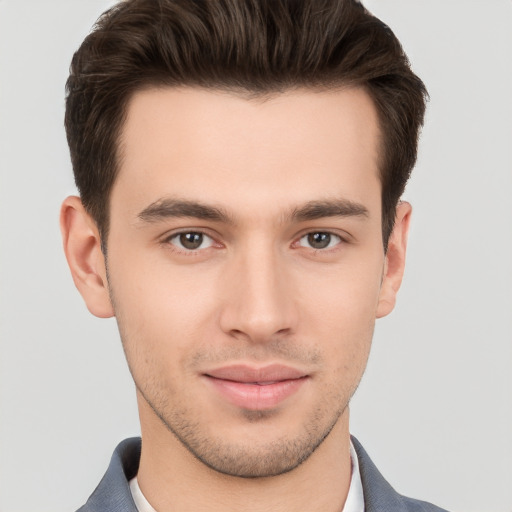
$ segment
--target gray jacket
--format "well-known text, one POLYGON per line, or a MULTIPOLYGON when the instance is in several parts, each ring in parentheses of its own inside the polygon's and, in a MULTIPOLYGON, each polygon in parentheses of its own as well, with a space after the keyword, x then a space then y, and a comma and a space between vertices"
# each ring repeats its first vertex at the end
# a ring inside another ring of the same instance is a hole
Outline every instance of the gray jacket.
MULTIPOLYGON (((129 480, 137 474, 140 456, 141 444, 140 438, 129 438, 119 444, 114 453, 106 473, 96 489, 85 504, 76 512, 137 512, 129 486, 129 480)), ((411 499, 398 494, 382 476, 358 441, 352 437, 353 442, 358 458, 363 488, 365 507, 365 512, 447 512, 442 509, 426 502, 411 499)))

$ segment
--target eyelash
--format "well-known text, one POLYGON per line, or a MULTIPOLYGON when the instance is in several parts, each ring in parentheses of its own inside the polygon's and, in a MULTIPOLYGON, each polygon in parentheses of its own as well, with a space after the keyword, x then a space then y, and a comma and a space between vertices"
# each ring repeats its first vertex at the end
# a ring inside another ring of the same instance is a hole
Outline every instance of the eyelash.
MULTIPOLYGON (((332 237, 334 237, 338 240, 333 246, 320 248, 309 247, 316 254, 320 253, 327 254, 334 251, 338 250, 340 245, 348 242, 340 234, 329 231, 317 230, 313 230, 302 234, 295 242, 293 242, 292 246, 303 247, 299 244, 303 239, 312 235, 325 235, 329 236, 329 240, 328 244, 330 244, 332 240, 332 237)), ((308 247, 305 247, 307 250, 308 247)))
MULTIPOLYGON (((204 251, 213 247, 222 247, 222 244, 216 241, 215 237, 206 231, 201 229, 188 229, 174 232, 162 239, 161 244, 172 249, 176 253, 187 256, 196 256, 200 254, 204 251), (172 243, 172 240, 184 234, 196 234, 204 236, 212 240, 212 244, 207 247, 202 249, 193 249, 181 248, 172 243)), ((339 240, 333 247, 321 248, 317 249, 313 247, 308 248, 313 251, 314 254, 327 254, 339 250, 339 246, 345 244, 349 243, 347 238, 338 233, 327 230, 309 230, 302 233, 292 242, 291 246, 293 249, 303 247, 299 245, 302 239, 313 234, 323 234, 335 237, 339 240)))
POLYGON ((173 251, 183 255, 190 256, 195 256, 199 254, 203 251, 212 247, 216 245, 220 246, 221 244, 217 242, 213 236, 207 232, 201 229, 189 229, 172 233, 164 238, 161 242, 161 244, 169 247, 170 245, 173 251), (188 234, 197 234, 209 238, 212 242, 210 246, 202 249, 193 249, 181 248, 172 243, 172 240, 182 235, 186 235, 188 234))

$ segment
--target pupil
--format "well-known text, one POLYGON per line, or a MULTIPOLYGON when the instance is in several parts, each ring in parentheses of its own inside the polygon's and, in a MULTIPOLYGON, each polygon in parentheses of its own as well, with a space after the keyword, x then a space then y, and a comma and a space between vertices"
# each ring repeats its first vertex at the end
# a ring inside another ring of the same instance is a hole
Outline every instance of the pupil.
POLYGON ((312 233, 308 235, 308 242, 310 246, 316 249, 321 249, 326 248, 329 244, 331 240, 331 235, 328 233, 324 233, 318 232, 316 233, 312 233))
POLYGON ((192 250, 200 247, 203 241, 203 235, 200 233, 184 233, 180 235, 180 242, 184 248, 192 250))

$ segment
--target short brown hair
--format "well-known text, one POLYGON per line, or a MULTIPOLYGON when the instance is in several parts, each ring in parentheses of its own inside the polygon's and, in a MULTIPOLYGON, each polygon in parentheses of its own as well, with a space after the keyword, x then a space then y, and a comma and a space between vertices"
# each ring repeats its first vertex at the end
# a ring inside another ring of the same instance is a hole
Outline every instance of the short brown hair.
POLYGON ((65 124, 76 183, 85 207, 97 224, 105 247, 109 223, 109 197, 118 169, 118 142, 129 100, 136 91, 152 86, 195 86, 261 95, 280 92, 301 87, 327 89, 349 86, 364 87, 372 98, 379 114, 381 133, 382 232, 385 249, 393 227, 396 208, 416 159, 418 135, 423 122, 427 93, 423 82, 411 71, 409 62, 398 40, 389 27, 372 15, 357 0, 124 0, 103 14, 73 57, 66 87, 67 93, 65 124))

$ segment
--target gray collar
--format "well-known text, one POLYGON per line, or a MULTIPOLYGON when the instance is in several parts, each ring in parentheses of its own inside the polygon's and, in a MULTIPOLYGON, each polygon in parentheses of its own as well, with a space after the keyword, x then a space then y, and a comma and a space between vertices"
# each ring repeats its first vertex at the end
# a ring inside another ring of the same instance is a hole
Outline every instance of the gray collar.
MULTIPOLYGON (((120 443, 113 454, 109 467, 102 480, 85 505, 76 512, 137 512, 129 486, 129 481, 137 474, 140 457, 141 445, 141 438, 128 438, 120 443)), ((404 497, 396 492, 380 473, 356 438, 352 437, 352 442, 357 454, 363 488, 365 507, 365 512, 446 512, 446 511, 428 503, 404 497)))

